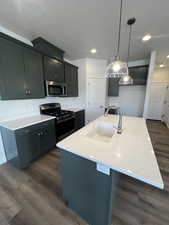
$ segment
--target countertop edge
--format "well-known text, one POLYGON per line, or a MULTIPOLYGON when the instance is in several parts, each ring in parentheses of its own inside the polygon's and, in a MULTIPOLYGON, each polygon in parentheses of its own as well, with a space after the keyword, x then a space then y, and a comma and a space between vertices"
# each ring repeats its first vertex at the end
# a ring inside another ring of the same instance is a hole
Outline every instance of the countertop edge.
POLYGON ((93 158, 87 157, 83 155, 76 152, 76 153, 70 150, 63 148, 59 143, 55 145, 57 146, 55 147, 57 147, 61 150, 66 151, 79 156, 86 159, 96 163, 96 164, 99 163, 104 165, 109 168, 110 168, 115 171, 128 176, 140 181, 144 182, 145 184, 149 184, 155 187, 160 189, 164 189, 164 184, 162 180, 162 183, 160 183, 154 182, 149 179, 142 177, 144 176, 140 176, 133 174, 132 174, 127 171, 120 168, 116 168, 108 165, 105 165, 104 163, 93 158))
MULTIPOLYGON (((46 121, 48 121, 56 118, 51 116, 50 115, 50 119, 48 115, 48 118, 42 120, 36 121, 28 124, 22 125, 24 126, 19 126, 16 128, 12 128, 8 126, 7 126, 4 124, 0 122, 0 127, 2 127, 6 128, 10 130, 14 130, 12 131, 24 128, 30 126, 40 123, 42 123, 46 121)), ((31 118, 29 117, 23 117, 26 118, 31 118)), ((8 121, 3 121, 6 122, 8 121)), ((15 120, 17 120, 16 118, 15 120)), ((11 119, 10 121, 12 121, 11 119)))

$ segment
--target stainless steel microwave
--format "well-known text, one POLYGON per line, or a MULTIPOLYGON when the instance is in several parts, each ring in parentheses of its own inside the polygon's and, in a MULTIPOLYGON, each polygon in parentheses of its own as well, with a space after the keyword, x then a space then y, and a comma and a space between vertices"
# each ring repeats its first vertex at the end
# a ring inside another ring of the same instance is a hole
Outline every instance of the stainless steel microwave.
POLYGON ((46 81, 46 92, 47 96, 54 97, 62 97, 67 96, 67 85, 64 83, 60 83, 53 81, 46 81))

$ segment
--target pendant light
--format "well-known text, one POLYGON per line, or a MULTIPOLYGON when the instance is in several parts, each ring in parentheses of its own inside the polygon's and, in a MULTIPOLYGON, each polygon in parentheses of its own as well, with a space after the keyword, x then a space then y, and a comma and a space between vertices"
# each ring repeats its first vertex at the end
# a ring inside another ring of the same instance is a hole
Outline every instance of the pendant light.
POLYGON ((123 76, 128 74, 128 69, 127 64, 126 62, 122 62, 119 58, 120 43, 121 35, 121 28, 122 14, 123 0, 121 0, 120 9, 119 27, 118 34, 117 52, 116 53, 115 60, 109 64, 106 70, 106 77, 109 78, 119 78, 123 76))
MULTIPOLYGON (((127 64, 127 68, 128 66, 128 65, 130 57, 130 50, 131 40, 132 26, 136 21, 136 19, 134 18, 132 18, 127 21, 127 25, 129 25, 129 36, 128 49, 127 64)), ((129 73, 121 77, 120 81, 119 79, 119 84, 122 85, 129 85, 133 84, 133 80, 131 76, 130 77, 129 73)))

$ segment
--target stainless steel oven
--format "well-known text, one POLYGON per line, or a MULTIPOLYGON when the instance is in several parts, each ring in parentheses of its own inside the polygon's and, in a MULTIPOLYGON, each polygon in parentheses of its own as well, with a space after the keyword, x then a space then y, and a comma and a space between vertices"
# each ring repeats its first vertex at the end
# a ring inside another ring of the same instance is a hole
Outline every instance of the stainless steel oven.
POLYGON ((59 96, 57 97, 62 97, 67 96, 67 85, 64 83, 58 83, 54 81, 46 81, 46 92, 47 96, 54 97, 59 96))

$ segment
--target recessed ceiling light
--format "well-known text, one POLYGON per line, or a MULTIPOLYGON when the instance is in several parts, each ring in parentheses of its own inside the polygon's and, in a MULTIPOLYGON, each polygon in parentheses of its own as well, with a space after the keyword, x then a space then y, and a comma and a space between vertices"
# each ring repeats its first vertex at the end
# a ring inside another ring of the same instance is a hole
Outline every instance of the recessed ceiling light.
POLYGON ((98 51, 96 49, 92 49, 89 51, 93 54, 94 54, 98 51))
POLYGON ((150 34, 146 34, 142 39, 143 42, 149 41, 152 37, 150 34))
POLYGON ((164 64, 160 64, 159 67, 162 68, 164 67, 164 64))
POLYGON ((169 58, 169 55, 165 56, 168 58, 169 58))

